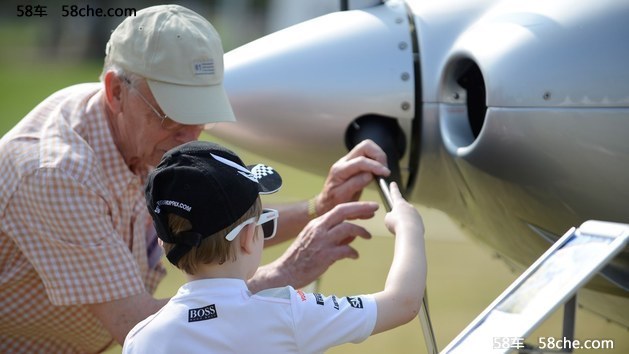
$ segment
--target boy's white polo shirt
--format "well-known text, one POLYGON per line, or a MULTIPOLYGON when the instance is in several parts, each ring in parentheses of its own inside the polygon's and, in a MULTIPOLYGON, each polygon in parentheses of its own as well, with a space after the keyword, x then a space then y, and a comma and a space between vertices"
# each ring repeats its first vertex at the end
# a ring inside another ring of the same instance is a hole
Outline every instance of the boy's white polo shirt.
POLYGON ((374 329, 377 312, 374 296, 366 295, 340 298, 318 294, 304 293, 291 287, 269 289, 252 295, 242 279, 221 279, 194 280, 182 286, 174 297, 158 312, 136 325, 127 336, 122 353, 225 353, 321 353, 330 347, 349 342, 357 343, 366 339, 374 329))

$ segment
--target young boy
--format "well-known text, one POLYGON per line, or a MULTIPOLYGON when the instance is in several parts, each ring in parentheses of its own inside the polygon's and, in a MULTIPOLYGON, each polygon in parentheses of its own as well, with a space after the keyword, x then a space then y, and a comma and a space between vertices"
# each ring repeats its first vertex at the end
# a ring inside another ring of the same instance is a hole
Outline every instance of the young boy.
MULTIPOLYGON (((281 177, 271 168, 262 164, 247 167, 233 152, 213 143, 197 141, 183 145, 168 152, 157 167, 149 176, 146 192, 148 206, 169 261, 186 273, 189 280, 163 308, 134 327, 124 342, 123 353, 321 353, 330 347, 348 342, 361 342, 369 336, 399 326, 412 320, 420 309, 426 274, 422 219, 415 209, 403 199, 396 185, 391 183, 392 209, 385 217, 386 227, 396 235, 394 257, 384 290, 376 294, 342 297, 305 293, 290 287, 270 289, 253 294, 247 288, 245 281, 255 273, 259 265, 264 240, 274 236, 278 213, 274 210, 261 208, 259 194, 275 193, 281 186, 281 177)), ((318 222, 327 222, 323 214, 318 222)))

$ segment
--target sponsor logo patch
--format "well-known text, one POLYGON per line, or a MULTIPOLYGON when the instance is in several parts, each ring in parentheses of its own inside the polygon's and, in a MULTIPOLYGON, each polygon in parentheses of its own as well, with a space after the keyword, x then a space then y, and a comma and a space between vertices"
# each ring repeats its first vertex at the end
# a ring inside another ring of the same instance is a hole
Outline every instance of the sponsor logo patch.
POLYGON ((362 309, 363 307, 363 303, 361 298, 359 297, 347 297, 349 303, 351 307, 355 308, 359 308, 362 309))
POLYGON ((214 61, 211 59, 207 60, 200 60, 193 63, 194 73, 196 75, 213 75, 215 71, 214 66, 214 61))
POLYGON ((337 297, 333 295, 332 297, 333 305, 334 303, 334 308, 337 310, 339 310, 339 304, 337 300, 337 297))
POLYGON ((194 322, 207 320, 216 318, 218 317, 215 304, 212 304, 207 306, 199 308, 193 309, 189 309, 188 316, 188 322, 194 322))
POLYGON ((323 306, 324 304, 324 300, 322 295, 318 293, 315 293, 313 294, 315 298, 317 304, 323 306))
POLYGON ((307 300, 306 297, 306 296, 302 290, 297 290, 297 293, 300 297, 302 302, 307 300))
POLYGON ((167 206, 179 208, 189 212, 191 211, 191 207, 188 205, 184 203, 176 201, 168 200, 158 200, 156 204, 158 204, 157 205, 154 211, 157 214, 161 213, 160 206, 167 206))

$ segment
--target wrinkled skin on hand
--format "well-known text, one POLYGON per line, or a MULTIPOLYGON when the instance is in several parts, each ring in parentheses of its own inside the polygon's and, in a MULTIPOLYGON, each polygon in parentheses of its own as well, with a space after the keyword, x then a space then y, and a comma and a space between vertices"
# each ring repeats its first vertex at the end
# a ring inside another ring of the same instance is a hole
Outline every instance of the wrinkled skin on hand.
POLYGON ((315 280, 325 272, 332 264, 338 260, 346 258, 356 259, 360 255, 350 244, 358 237, 370 239, 371 235, 365 228, 347 221, 358 219, 368 219, 374 216, 379 206, 376 202, 350 202, 338 205, 325 214, 310 221, 278 261, 283 263, 286 274, 291 285, 297 288, 302 287, 315 280))
POLYGON ((374 180, 374 175, 386 177, 391 173, 387 166, 387 157, 383 150, 371 140, 364 140, 353 148, 351 151, 332 165, 321 192, 316 199, 316 207, 317 215, 321 215, 335 206, 339 204, 351 201, 357 201, 360 197, 363 190, 370 183, 374 180))
POLYGON ((280 258, 259 268, 255 275, 248 283, 250 290, 254 292, 266 288, 289 285, 299 288, 307 285, 319 277, 336 261, 345 258, 357 259, 359 254, 350 244, 358 237, 366 239, 371 238, 371 234, 362 227, 346 221, 350 220, 372 218, 379 205, 374 202, 357 202, 366 186, 374 180, 374 175, 386 177, 390 174, 387 164, 387 157, 383 150, 371 140, 365 140, 357 145, 349 152, 332 165, 321 192, 315 198, 315 210, 318 217, 310 221, 301 229, 300 223, 305 223, 304 218, 300 221, 292 220, 286 213, 282 219, 284 232, 298 234, 298 236, 280 258))

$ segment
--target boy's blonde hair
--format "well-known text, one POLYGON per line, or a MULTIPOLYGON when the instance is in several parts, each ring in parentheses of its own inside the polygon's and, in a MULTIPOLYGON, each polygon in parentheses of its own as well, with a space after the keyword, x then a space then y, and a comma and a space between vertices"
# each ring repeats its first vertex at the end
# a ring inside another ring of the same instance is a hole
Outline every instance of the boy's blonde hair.
MULTIPOLYGON (((199 265, 204 264, 216 263, 221 264, 225 263, 228 259, 232 261, 236 260, 235 245, 237 239, 229 242, 225 237, 232 229, 249 218, 260 216, 262 208, 260 198, 257 198, 253 205, 242 216, 229 226, 203 239, 198 247, 194 247, 188 252, 177 262, 176 266, 188 274, 195 274, 199 265)), ((179 233, 190 230, 192 227, 189 220, 172 213, 168 215, 168 226, 175 239, 179 233)), ((176 244, 164 242, 162 247, 167 255, 176 244)))

